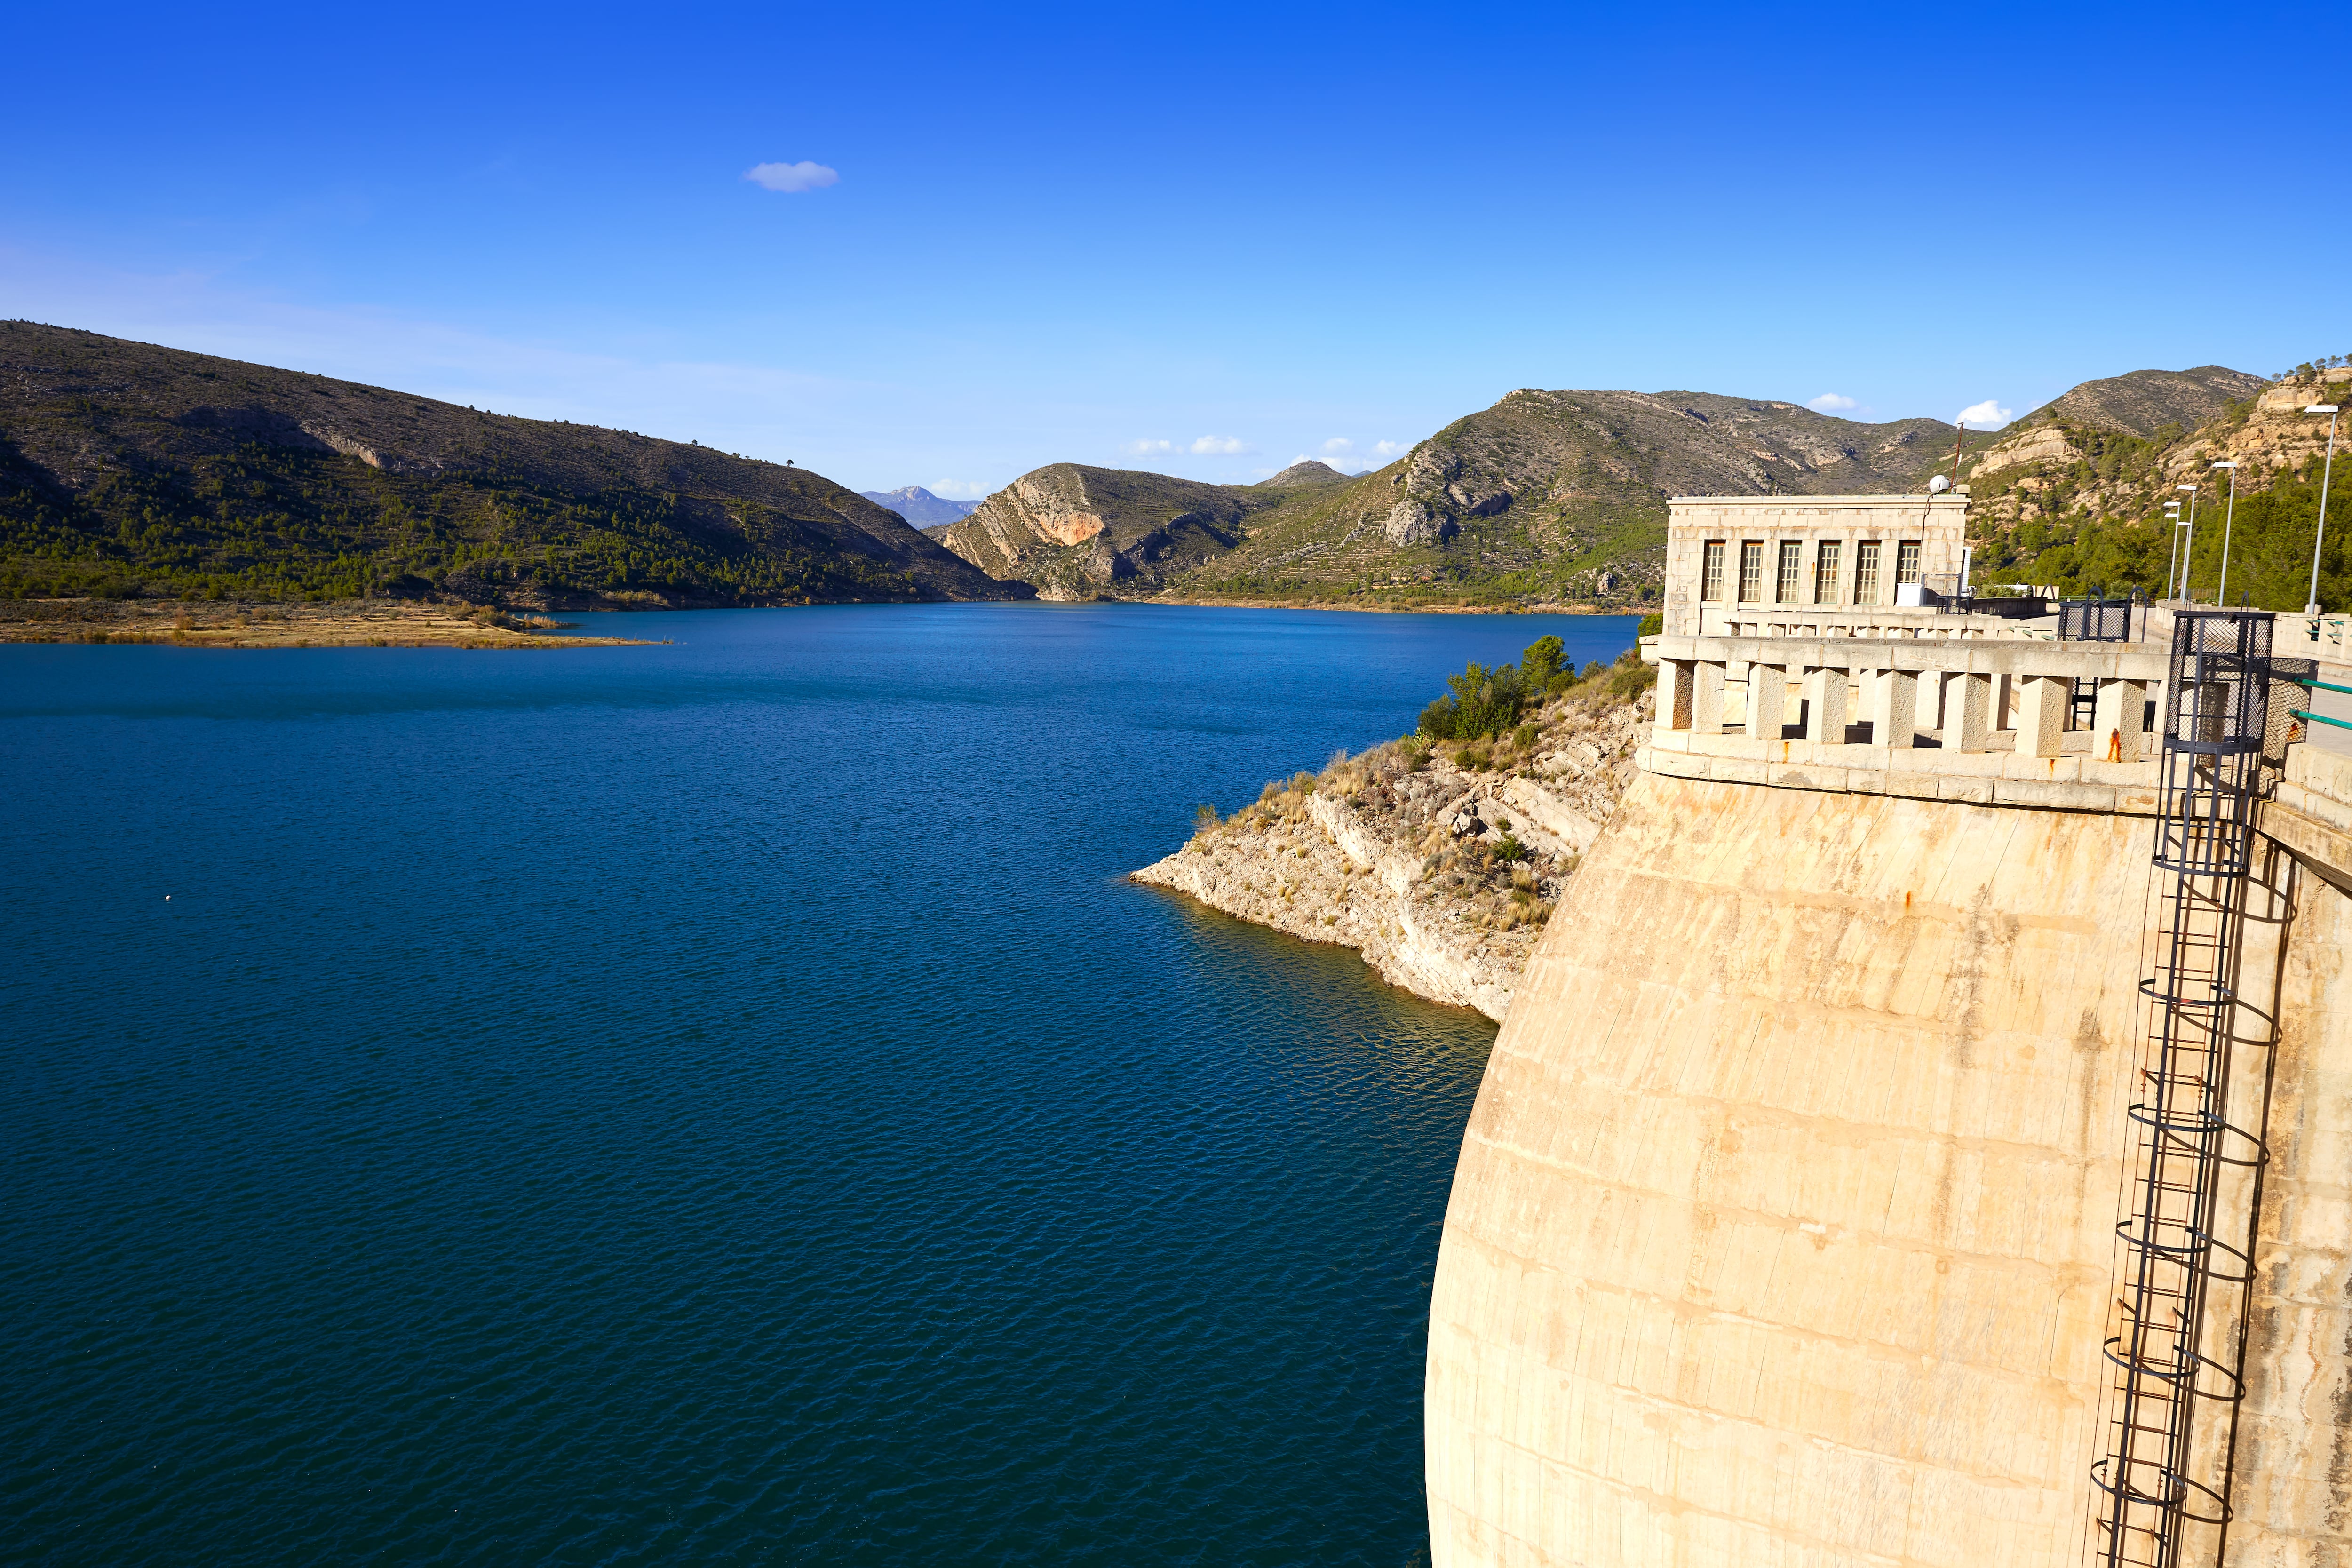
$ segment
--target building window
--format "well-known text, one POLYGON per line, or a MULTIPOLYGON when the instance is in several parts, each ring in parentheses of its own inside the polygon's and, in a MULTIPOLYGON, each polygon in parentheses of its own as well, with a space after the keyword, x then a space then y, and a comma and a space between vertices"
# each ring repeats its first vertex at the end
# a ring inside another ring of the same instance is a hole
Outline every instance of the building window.
POLYGON ((1877 541, 1864 541, 1857 543, 1857 552, 1854 602, 1857 605, 1871 605, 1876 604, 1879 588, 1881 543, 1877 541))
POLYGON ((1724 561, 1726 546, 1723 541, 1711 541, 1705 543, 1700 596, 1704 602, 1719 602, 1723 595, 1724 561))
POLYGON ((1818 543, 1814 584, 1814 600, 1816 604, 1833 605, 1838 602, 1839 575, 1842 554, 1842 541, 1823 540, 1818 543))
POLYGON ((1801 577, 1801 541, 1783 541, 1780 545, 1776 583, 1775 602, 1783 604, 1798 602, 1801 577))
POLYGON ((1921 542, 1916 541, 1898 542, 1895 571, 1895 581, 1898 584, 1917 584, 1920 580, 1920 564, 1921 542))
POLYGON ((1743 542, 1739 569, 1738 599, 1744 603, 1758 603, 1762 599, 1763 542, 1751 541, 1743 542))

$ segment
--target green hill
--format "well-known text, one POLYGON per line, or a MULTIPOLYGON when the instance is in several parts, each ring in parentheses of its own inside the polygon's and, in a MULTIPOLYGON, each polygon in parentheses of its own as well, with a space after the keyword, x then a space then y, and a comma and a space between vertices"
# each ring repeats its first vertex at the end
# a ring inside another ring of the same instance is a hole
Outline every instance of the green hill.
POLYGON ((16 321, 0 324, 0 595, 97 594, 278 599, 445 595, 476 603, 565 609, 1028 597, 1026 584, 997 582, 875 503, 810 471, 621 431, 490 414, 381 388, 16 321))

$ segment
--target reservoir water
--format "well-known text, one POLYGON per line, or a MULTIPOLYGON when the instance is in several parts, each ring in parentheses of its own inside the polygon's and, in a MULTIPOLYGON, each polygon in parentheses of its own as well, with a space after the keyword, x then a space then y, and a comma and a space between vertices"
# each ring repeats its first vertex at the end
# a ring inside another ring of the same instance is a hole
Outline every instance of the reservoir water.
POLYGON ((1016 605, 588 617, 587 631, 676 638, 672 647, 553 652, 0 647, 0 887, 6 893, 0 1102, 0 1560, 51 1563, 1408 1563, 1425 1559, 1419 1406, 1426 1291, 1454 1160, 1493 1026, 1382 986, 1350 952, 1301 944, 1121 879, 1183 842, 1194 801, 1232 808, 1270 778, 1406 731, 1448 672, 1559 632, 1579 661, 1621 651, 1629 621, 1016 605))

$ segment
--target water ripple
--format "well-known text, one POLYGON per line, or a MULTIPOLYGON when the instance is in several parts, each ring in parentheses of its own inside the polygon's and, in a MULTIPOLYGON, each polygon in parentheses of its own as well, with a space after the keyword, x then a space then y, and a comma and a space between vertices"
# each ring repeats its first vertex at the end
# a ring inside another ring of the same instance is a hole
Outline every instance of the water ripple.
POLYGON ((1629 627, 1598 621, 950 606, 659 618, 672 648, 529 657, 380 649, 231 655, 130 647, 0 648, 0 879, 8 894, 0 1308, 11 1351, 0 1373, 0 1557, 48 1563, 1408 1563, 1424 1555, 1418 1424, 1422 1316, 1453 1157, 1492 1029, 1381 987, 1350 953, 1306 947, 1118 879, 1178 840, 1192 801, 1239 802, 1263 779, 1400 729, 1442 671, 1559 631, 1578 658, 1614 655, 1629 627))

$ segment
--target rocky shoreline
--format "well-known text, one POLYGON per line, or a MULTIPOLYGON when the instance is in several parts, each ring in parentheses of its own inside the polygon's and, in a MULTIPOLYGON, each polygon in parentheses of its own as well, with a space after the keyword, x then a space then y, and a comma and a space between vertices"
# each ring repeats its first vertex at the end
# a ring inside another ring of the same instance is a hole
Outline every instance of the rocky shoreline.
POLYGON ((1259 800, 1221 820, 1207 820, 1181 850, 1131 874, 1134 880, 1179 890, 1219 910, 1307 940, 1353 947, 1385 981, 1442 1004, 1469 1007, 1500 1022, 1553 906, 1633 776, 1633 753, 1654 705, 1651 690, 1625 697, 1595 679, 1549 702, 1513 736, 1492 743, 1430 743, 1412 736, 1265 786, 1259 800))

